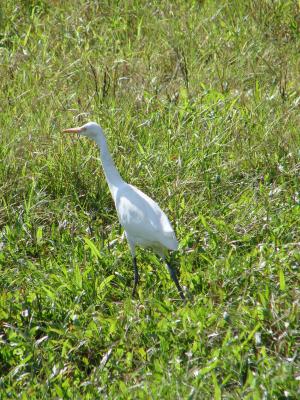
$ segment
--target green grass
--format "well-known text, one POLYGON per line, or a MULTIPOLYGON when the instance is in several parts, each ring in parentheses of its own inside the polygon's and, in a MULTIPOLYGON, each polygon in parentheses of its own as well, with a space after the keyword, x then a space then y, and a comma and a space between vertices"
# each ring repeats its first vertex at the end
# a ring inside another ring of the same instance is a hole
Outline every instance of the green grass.
POLYGON ((299 245, 300 191, 299 86, 300 22, 298 1, 133 1, 101 1, 7 0, 0 4, 0 153, 0 269, 0 399, 101 399, 295 399, 300 397, 299 325, 299 245), (98 150, 90 141, 66 138, 61 130, 91 120, 98 121, 106 131, 109 145, 122 176, 158 201, 169 217, 180 241, 180 250, 173 258, 180 271, 180 280, 191 298, 186 305, 182 304, 166 270, 151 252, 140 251, 138 255, 141 277, 137 299, 131 299, 133 276, 130 253, 122 234, 98 157, 98 150))

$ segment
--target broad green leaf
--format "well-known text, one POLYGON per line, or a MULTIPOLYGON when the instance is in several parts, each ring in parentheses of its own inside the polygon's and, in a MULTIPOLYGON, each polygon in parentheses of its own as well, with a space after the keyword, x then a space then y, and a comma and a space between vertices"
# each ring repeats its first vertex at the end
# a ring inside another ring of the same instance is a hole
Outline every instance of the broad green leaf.
POLYGON ((111 275, 109 276, 102 281, 97 291, 99 293, 101 293, 109 283, 110 282, 114 279, 115 275, 111 275))
POLYGON ((89 238, 85 237, 84 240, 87 246, 90 250, 92 255, 95 257, 100 259, 101 257, 100 251, 99 250, 95 245, 89 238))
POLYGON ((200 368, 199 375, 203 376, 205 375, 217 367, 219 363, 219 360, 215 360, 210 363, 210 364, 205 367, 201 369, 200 368))
POLYGON ((76 284, 78 288, 82 289, 82 275, 78 264, 76 264, 74 270, 76 284))
POLYGON ((221 400, 221 388, 219 384, 218 383, 216 375, 213 372, 211 373, 214 387, 214 399, 217 400, 221 400))
POLYGON ((43 236, 43 227, 41 226, 39 226, 36 233, 36 240, 38 245, 41 244, 43 236))
POLYGON ((285 278, 284 273, 282 269, 279 269, 279 275, 280 289, 281 291, 285 291, 286 287, 285 278))

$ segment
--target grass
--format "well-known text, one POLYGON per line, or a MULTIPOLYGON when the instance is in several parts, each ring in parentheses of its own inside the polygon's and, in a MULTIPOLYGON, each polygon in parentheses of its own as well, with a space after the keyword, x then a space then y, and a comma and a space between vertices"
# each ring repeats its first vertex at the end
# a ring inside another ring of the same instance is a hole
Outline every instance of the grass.
POLYGON ((0 4, 0 124, 1 128, 0 147, 0 266, 1 270, 0 313, 0 397, 4 399, 83 398, 140 399, 296 399, 300 396, 299 327, 299 156, 299 77, 300 34, 298 1, 151 1, 100 1, 9 0, 0 4), (170 218, 180 241, 180 251, 173 257, 180 271, 180 280, 191 298, 186 305, 182 304, 166 270, 152 253, 141 251, 137 257, 142 277, 136 300, 131 299, 133 275, 129 250, 121 232, 96 149, 91 142, 67 138, 61 134, 62 129, 89 121, 99 121, 105 130, 116 163, 123 177, 156 199, 170 218))

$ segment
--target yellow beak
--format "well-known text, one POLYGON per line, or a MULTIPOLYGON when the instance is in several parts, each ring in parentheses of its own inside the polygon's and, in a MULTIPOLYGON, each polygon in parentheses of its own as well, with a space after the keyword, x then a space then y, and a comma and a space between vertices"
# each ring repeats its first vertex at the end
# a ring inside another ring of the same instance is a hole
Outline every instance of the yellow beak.
POLYGON ((62 131, 65 133, 79 133, 83 131, 84 130, 83 127, 78 127, 74 128, 69 128, 62 131))

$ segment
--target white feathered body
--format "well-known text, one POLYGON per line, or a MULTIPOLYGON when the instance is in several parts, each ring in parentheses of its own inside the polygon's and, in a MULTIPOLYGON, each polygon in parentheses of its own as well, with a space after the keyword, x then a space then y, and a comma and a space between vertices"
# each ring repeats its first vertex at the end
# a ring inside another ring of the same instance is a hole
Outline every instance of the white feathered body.
POLYGON ((145 248, 151 248, 162 256, 168 250, 177 250, 178 244, 175 234, 169 221, 166 215, 160 208, 157 203, 144 193, 132 185, 124 183, 118 188, 114 194, 114 198, 119 220, 125 231, 128 241, 135 245, 138 245, 145 248))

